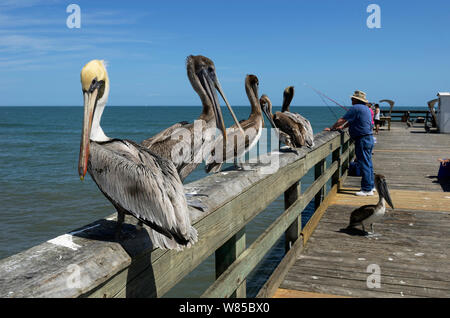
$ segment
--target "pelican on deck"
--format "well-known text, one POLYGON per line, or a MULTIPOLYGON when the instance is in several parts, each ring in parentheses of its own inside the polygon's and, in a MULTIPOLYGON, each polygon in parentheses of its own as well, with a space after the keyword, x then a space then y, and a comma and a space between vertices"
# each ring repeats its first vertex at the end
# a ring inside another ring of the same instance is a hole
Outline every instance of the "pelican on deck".
POLYGON ((129 140, 113 139, 106 136, 100 125, 101 117, 107 101, 110 88, 107 72, 103 61, 93 60, 84 66, 81 72, 81 81, 84 99, 84 117, 78 168, 79 175, 83 181, 87 171, 102 192, 118 211, 116 238, 119 238, 122 225, 126 214, 131 215, 162 235, 155 238, 151 237, 155 247, 180 249, 185 246, 189 246, 197 241, 197 231, 192 228, 183 186, 173 163, 156 155, 147 149, 129 140))
POLYGON ((224 94, 215 72, 215 66, 212 60, 206 57, 200 55, 198 56, 189 56, 186 61, 187 73, 192 86, 199 96, 202 102, 203 108, 202 112, 195 123, 181 122, 173 125, 151 138, 144 140, 142 145, 159 155, 174 162, 182 182, 190 173, 192 173, 205 158, 209 154, 214 142, 214 136, 210 135, 211 129, 216 127, 222 131, 224 140, 226 140, 225 127, 221 110, 216 91, 217 90, 224 100, 237 126, 242 130, 234 113, 224 94), (183 136, 182 140, 178 139, 178 135, 183 136))
POLYGON ((247 95, 251 105, 251 112, 248 119, 239 121, 240 125, 244 131, 244 135, 239 129, 238 124, 233 125, 226 130, 227 140, 222 140, 219 135, 215 144, 217 146, 212 150, 211 154, 205 161, 206 166, 205 169, 207 173, 213 172, 215 173, 220 171, 224 162, 229 159, 234 158, 235 167, 239 167, 239 159, 244 157, 246 153, 252 149, 257 143, 261 135, 264 122, 258 99, 258 93, 259 79, 254 75, 247 75, 245 81, 245 87, 247 95), (217 148, 219 148, 223 144, 223 150, 221 154, 216 153, 217 148))
MULTIPOLYGON (((303 146, 314 147, 314 135, 312 127, 309 121, 304 117, 297 113, 290 112, 290 104, 294 95, 294 86, 289 86, 284 91, 283 97, 282 112, 277 112, 272 115, 271 108, 269 112, 268 106, 264 106, 267 110, 266 116, 271 118, 276 127, 286 134, 290 136, 291 144, 295 147, 301 147, 303 146)), ((267 102, 267 100, 263 100, 263 102, 267 102)))
POLYGON ((394 209, 394 208, 386 182, 385 177, 379 174, 375 174, 375 185, 377 189, 379 196, 379 202, 375 205, 364 205, 359 208, 354 210, 351 214, 350 218, 350 222, 347 229, 351 229, 358 225, 362 225, 363 232, 366 232, 366 227, 370 226, 372 233, 374 234, 373 223, 378 221, 383 217, 386 211, 386 203, 394 209))

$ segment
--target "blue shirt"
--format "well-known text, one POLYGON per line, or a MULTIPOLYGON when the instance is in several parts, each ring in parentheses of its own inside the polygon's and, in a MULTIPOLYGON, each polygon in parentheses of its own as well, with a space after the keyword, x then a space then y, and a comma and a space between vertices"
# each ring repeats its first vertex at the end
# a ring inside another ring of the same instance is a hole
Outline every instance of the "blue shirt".
POLYGON ((349 130, 350 136, 354 139, 361 136, 369 135, 373 135, 372 121, 372 117, 370 109, 365 105, 360 104, 356 104, 351 107, 343 117, 349 124, 349 130))

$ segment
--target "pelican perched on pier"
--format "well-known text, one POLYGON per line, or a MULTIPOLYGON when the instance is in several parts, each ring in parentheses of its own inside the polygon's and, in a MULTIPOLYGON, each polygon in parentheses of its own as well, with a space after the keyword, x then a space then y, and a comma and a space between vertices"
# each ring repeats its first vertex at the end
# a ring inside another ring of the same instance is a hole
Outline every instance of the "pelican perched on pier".
POLYGON ((212 133, 211 128, 218 127, 222 132, 224 140, 226 140, 225 127, 221 110, 216 91, 217 90, 224 100, 238 128, 242 130, 234 113, 224 94, 215 72, 215 66, 212 60, 200 55, 198 56, 189 56, 186 62, 187 74, 193 88, 199 96, 202 102, 203 107, 202 112, 195 123, 183 122, 175 124, 154 136, 143 141, 142 145, 162 157, 173 161, 176 167, 182 182, 201 163, 210 152, 214 142, 213 136, 207 133, 212 133), (179 135, 183 136, 182 141, 178 137, 179 135))
POLYGON ((257 143, 261 135, 264 122, 258 98, 258 93, 259 79, 254 75, 247 75, 245 81, 245 87, 247 95, 251 105, 251 112, 248 119, 239 121, 240 125, 244 131, 244 135, 242 135, 237 124, 230 127, 226 130, 227 140, 224 141, 219 137, 211 154, 205 161, 206 167, 205 169, 207 173, 213 172, 215 173, 220 171, 224 162, 229 159, 234 158, 235 166, 239 168, 239 159, 244 157, 246 153, 252 149, 257 143), (215 153, 217 145, 223 145, 223 150, 221 155, 215 153))
POLYGON ((274 121, 277 126, 282 130, 289 134, 291 138, 297 147, 303 146, 314 147, 314 135, 312 127, 310 123, 306 118, 301 115, 297 113, 290 112, 290 104, 294 96, 294 86, 289 86, 284 90, 283 97, 282 112, 280 113, 276 112, 274 121), (302 134, 297 133, 294 127, 298 127, 298 131, 302 134), (291 133, 287 132, 291 130, 291 133))
POLYGON ((366 232, 366 227, 370 225, 371 230, 372 234, 374 233, 373 224, 384 216, 386 209, 386 203, 393 208, 394 208, 386 182, 385 177, 379 174, 375 174, 375 184, 377 191, 379 195, 379 202, 375 205, 366 205, 362 206, 355 210, 351 213, 350 222, 347 229, 351 229, 358 225, 362 225, 363 232, 366 232))
POLYGON ((155 247, 166 248, 181 248, 185 246, 189 246, 197 241, 197 231, 191 225, 184 189, 175 167, 171 161, 162 158, 143 147, 130 140, 113 139, 106 136, 100 125, 101 117, 108 98, 110 87, 108 75, 103 61, 93 60, 86 64, 81 71, 81 81, 84 100, 84 117, 78 168, 79 176, 83 180, 88 170, 94 181, 105 196, 113 205, 118 212, 116 238, 120 237, 121 228, 126 214, 131 215, 162 235, 155 238, 151 237, 155 247))
POLYGON ((263 94, 260 99, 260 105, 262 110, 271 124, 272 128, 277 129, 278 136, 279 140, 287 146, 294 151, 296 147, 291 138, 288 134, 279 129, 276 125, 274 121, 274 116, 272 113, 272 103, 268 96, 264 94, 263 94))
POLYGON ((267 97, 261 100, 262 106, 268 118, 272 118, 271 124, 272 123, 284 133, 289 136, 291 145, 287 145, 292 148, 305 146, 312 147, 314 146, 314 135, 312 127, 309 121, 299 114, 290 112, 290 104, 294 95, 294 86, 289 86, 284 91, 283 97, 282 112, 277 112, 272 114, 270 99, 269 101, 267 97))

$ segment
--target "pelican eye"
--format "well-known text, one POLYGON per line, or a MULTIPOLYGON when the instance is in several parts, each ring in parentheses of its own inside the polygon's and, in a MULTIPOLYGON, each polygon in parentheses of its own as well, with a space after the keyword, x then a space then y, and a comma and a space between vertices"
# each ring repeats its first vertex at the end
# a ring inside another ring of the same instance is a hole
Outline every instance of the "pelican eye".
POLYGON ((89 92, 91 92, 92 93, 98 86, 97 78, 94 78, 91 83, 89 90, 89 92))

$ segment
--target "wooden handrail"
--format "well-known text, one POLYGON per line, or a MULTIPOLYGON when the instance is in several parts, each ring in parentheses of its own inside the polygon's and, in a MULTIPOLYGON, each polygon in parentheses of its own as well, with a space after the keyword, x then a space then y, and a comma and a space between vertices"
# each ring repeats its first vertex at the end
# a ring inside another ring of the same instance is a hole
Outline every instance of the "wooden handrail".
POLYGON ((210 255, 216 253, 217 280, 204 295, 231 296, 236 290, 235 297, 245 297, 245 279, 250 271, 284 232, 291 226, 300 220, 298 232, 301 228, 301 212, 319 192, 325 194, 327 181, 332 179, 334 183, 348 166, 350 151, 348 134, 343 132, 322 132, 315 135, 315 145, 314 149, 302 148, 298 154, 273 152, 261 156, 261 161, 268 162, 278 161, 279 168, 274 173, 264 173, 268 164, 255 164, 250 171, 225 171, 185 185, 185 193, 200 193, 204 195, 198 197, 207 208, 204 212, 190 208, 191 217, 199 235, 199 241, 192 247, 181 251, 153 249, 146 229, 139 231, 133 225, 137 222, 132 218, 127 218, 126 237, 119 243, 113 241, 115 225, 115 214, 0 261, 0 297, 160 297, 166 293, 210 255), (332 154, 333 161, 329 168, 317 169, 315 182, 302 194, 292 201, 286 210, 249 248, 245 249, 245 226, 272 202, 298 182, 312 168, 319 164, 324 167, 324 160, 332 154))

